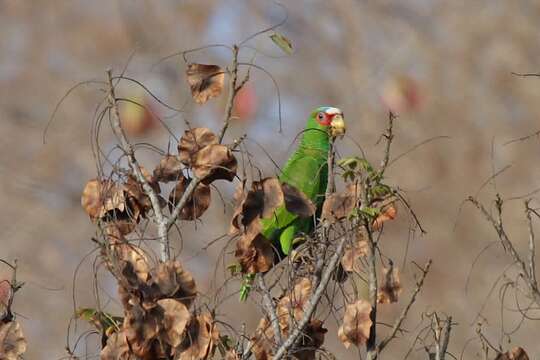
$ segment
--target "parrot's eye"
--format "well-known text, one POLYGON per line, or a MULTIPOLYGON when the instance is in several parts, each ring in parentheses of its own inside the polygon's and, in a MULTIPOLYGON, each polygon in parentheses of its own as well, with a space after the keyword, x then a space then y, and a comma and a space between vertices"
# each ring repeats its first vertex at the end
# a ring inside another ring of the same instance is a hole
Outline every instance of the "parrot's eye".
POLYGON ((323 125, 329 125, 329 122, 327 116, 324 112, 319 112, 317 115, 317 119, 320 124, 323 125))

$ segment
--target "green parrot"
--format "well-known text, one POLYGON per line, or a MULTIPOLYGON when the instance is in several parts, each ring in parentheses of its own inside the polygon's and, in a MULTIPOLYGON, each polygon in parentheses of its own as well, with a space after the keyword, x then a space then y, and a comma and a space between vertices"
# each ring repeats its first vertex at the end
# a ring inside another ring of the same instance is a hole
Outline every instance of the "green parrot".
MULTIPOLYGON (((324 201, 327 185, 328 168, 327 164, 331 138, 345 135, 345 126, 343 113, 339 108, 323 106, 315 109, 309 117, 298 147, 285 164, 279 177, 280 181, 293 186, 304 193, 316 205, 318 214, 324 201)), ((313 218, 302 218, 290 212, 282 205, 276 209, 273 216, 266 219, 261 219, 262 227, 261 233, 281 252, 282 257, 289 255, 292 249, 295 239, 302 233, 309 234, 314 226, 313 218)), ((248 274, 244 276, 239 299, 244 302, 248 297, 255 274, 248 274)))

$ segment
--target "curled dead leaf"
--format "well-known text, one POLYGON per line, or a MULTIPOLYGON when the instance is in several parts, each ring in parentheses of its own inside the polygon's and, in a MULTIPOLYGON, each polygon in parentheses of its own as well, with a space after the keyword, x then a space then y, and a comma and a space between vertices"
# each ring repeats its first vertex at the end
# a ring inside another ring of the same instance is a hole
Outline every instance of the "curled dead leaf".
POLYGON ((360 187, 356 184, 348 184, 344 192, 334 193, 326 198, 323 204, 321 218, 332 223, 346 218, 358 204, 361 196, 360 187))
POLYGON ((382 208, 381 211, 380 215, 373 221, 373 229, 376 230, 380 230, 385 222, 391 220, 395 219, 397 215, 397 210, 396 206, 392 203, 382 208))
POLYGON ((378 303, 383 304, 393 303, 397 302, 402 289, 400 282, 398 268, 396 267, 390 262, 389 268, 383 268, 383 281, 381 286, 379 290, 377 299, 378 303))
POLYGON ((158 337, 160 326, 163 322, 164 309, 161 307, 156 305, 148 309, 143 308, 137 301, 130 301, 130 307, 126 311, 126 315, 124 319, 123 328, 128 342, 133 353, 134 354, 139 357, 145 357, 154 352, 155 341, 158 337))
POLYGON ((115 255, 119 261, 121 270, 123 277, 131 287, 138 287, 147 281, 149 277, 150 269, 148 260, 142 249, 134 245, 126 243, 116 245, 112 246, 115 255))
POLYGON ((312 319, 305 328, 302 336, 300 339, 299 348, 302 349, 298 351, 293 355, 299 360, 314 360, 316 359, 315 355, 317 350, 323 345, 325 336, 328 330, 323 327, 323 321, 316 319, 312 319))
POLYGON ((178 261, 169 260, 165 262, 160 262, 158 266, 151 273, 153 283, 157 289, 157 293, 156 298, 161 298, 165 297, 172 298, 182 303, 188 308, 194 300, 197 293, 195 281, 191 273, 185 270, 178 261))
POLYGON ((205 147, 196 153, 192 168, 195 175, 202 180, 203 184, 209 184, 216 180, 222 179, 232 181, 236 175, 237 167, 237 161, 232 152, 226 145, 214 144, 205 147))
POLYGON ((253 343, 252 350, 256 360, 271 360, 273 353, 273 349, 275 345, 274 335, 271 324, 266 318, 262 318, 255 332, 255 336, 251 339, 253 343))
POLYGON ((103 217, 108 211, 114 210, 125 211, 125 201, 123 189, 110 180, 103 180, 93 179, 88 181, 83 190, 81 198, 81 205, 86 212, 94 222, 98 219, 103 217))
POLYGON ((153 172, 153 180, 163 182, 178 181, 182 176, 182 164, 178 156, 168 154, 160 160, 160 162, 153 172))
POLYGON ((346 348, 349 348, 352 343, 357 346, 361 345, 365 345, 369 337, 372 320, 370 319, 371 307, 368 301, 361 299, 354 303, 347 305, 344 313, 343 323, 338 331, 338 336, 346 348))
POLYGON ((263 179, 259 182, 253 182, 251 191, 245 192, 244 189, 245 185, 241 184, 237 189, 235 194, 236 206, 232 219, 230 233, 234 234, 242 230, 256 219, 260 217, 265 218, 271 217, 276 208, 284 203, 284 197, 279 179, 272 177, 263 179))
POLYGON ((284 200, 286 209, 290 212, 304 218, 313 216, 315 214, 316 208, 312 201, 301 191, 295 187, 286 183, 282 183, 282 189, 284 196, 284 200))
POLYGON ((362 260, 368 253, 368 246, 367 241, 363 240, 364 241, 359 241, 352 246, 346 249, 343 256, 341 260, 341 264, 343 268, 346 272, 350 272, 361 273, 363 269, 362 260))
POLYGON ((100 357, 101 360, 134 360, 137 358, 130 351, 129 345, 127 341, 125 333, 122 330, 121 332, 117 332, 108 337, 106 346, 101 350, 100 357))
POLYGON ((4 280, 0 281, 0 320, 3 320, 8 314, 8 308, 12 294, 12 290, 11 283, 7 280, 4 280))
POLYGON ((191 165, 195 156, 195 154, 205 147, 211 145, 218 144, 218 138, 210 129, 206 128, 193 128, 185 131, 178 144, 179 159, 183 164, 187 165, 191 165))
POLYGON ((237 242, 237 247, 235 252, 235 256, 240 264, 243 273, 263 273, 268 271, 272 268, 274 260, 274 250, 268 240, 261 233, 245 233, 237 242))
POLYGON ((495 359, 496 360, 529 360, 529 358, 527 354, 523 348, 519 347, 514 347, 513 349, 508 351, 505 353, 499 353, 495 359))
POLYGON ((200 314, 189 324, 188 331, 184 339, 184 343, 180 346, 178 360, 199 360, 208 359, 214 348, 219 340, 219 333, 210 314, 200 314))
POLYGON ((223 69, 216 65, 211 65, 192 63, 188 65, 186 72, 188 84, 190 85, 192 96, 196 103, 203 104, 212 98, 219 96, 223 89, 224 79, 225 75, 223 69))
MULTIPOLYGON (((195 189, 180 212, 179 218, 183 220, 194 220, 203 215, 210 205, 211 201, 211 193, 210 189, 207 185, 200 183, 195 189)), ((170 210, 172 213, 172 208, 177 205, 191 181, 182 176, 179 180, 175 187, 171 192, 169 196, 170 210)))
POLYGON ((23 354, 26 352, 27 344, 22 331, 20 324, 16 321, 9 321, 11 322, 1 323, 0 326, 0 359, 11 360, 16 360, 21 359, 23 354))
POLYGON ((281 329, 286 333, 288 330, 290 321, 296 322, 301 320, 303 316, 305 306, 307 303, 312 292, 312 284, 309 278, 301 278, 295 285, 293 289, 285 296, 280 299, 276 309, 281 329))
POLYGON ((187 325, 191 319, 191 315, 188 309, 182 302, 172 299, 163 299, 156 301, 163 311, 163 320, 160 325, 161 326, 162 338, 166 343, 173 347, 179 346, 184 338, 184 334, 187 325))
POLYGON ((224 360, 240 360, 240 357, 238 353, 234 349, 230 349, 226 351, 224 360))

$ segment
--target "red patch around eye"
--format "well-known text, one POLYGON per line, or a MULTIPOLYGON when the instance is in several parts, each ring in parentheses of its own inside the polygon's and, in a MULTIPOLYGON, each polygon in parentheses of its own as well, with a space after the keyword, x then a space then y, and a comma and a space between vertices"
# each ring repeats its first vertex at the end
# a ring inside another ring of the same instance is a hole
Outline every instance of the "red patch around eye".
POLYGON ((322 113, 317 114, 316 120, 317 118, 318 123, 324 126, 329 126, 331 122, 333 115, 331 115, 324 113, 320 112, 322 113), (321 120, 321 116, 322 114, 322 118, 321 120))

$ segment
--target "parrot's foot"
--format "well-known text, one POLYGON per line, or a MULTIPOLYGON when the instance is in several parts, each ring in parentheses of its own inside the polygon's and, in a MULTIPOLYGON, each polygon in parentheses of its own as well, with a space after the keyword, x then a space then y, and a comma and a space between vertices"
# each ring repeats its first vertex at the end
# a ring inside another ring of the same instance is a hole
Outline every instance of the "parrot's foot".
POLYGON ((256 274, 245 274, 243 278, 242 284, 240 290, 240 296, 239 298, 241 302, 245 302, 249 296, 256 274))

